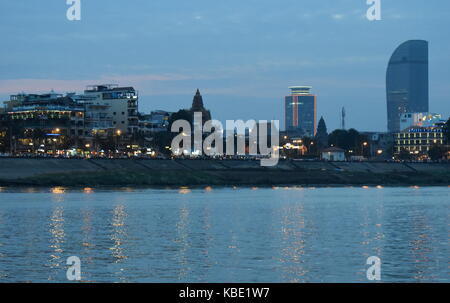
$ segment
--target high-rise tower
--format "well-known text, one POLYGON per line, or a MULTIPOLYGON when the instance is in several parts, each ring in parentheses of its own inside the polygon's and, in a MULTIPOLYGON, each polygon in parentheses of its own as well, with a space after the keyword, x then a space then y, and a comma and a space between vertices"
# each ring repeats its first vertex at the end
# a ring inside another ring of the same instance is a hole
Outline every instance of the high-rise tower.
POLYGON ((288 88, 291 90, 291 95, 285 97, 285 127, 286 131, 297 132, 309 137, 314 137, 316 133, 317 109, 317 97, 311 93, 311 86, 293 86, 288 88))
POLYGON ((400 115, 404 113, 425 112, 429 112, 429 90, 428 67, 428 42, 421 40, 410 40, 400 45, 395 51, 390 59, 386 75, 387 109, 388 129, 391 133, 400 131, 400 115))

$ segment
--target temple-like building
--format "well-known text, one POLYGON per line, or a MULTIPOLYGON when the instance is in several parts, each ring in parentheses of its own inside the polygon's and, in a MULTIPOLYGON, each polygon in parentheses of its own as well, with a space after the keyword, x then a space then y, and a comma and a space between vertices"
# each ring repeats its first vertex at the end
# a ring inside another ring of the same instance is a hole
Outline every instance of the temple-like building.
POLYGON ((202 117, 203 123, 207 121, 211 120, 211 115, 210 111, 205 108, 203 102, 203 98, 198 88, 197 91, 193 99, 193 101, 192 106, 190 110, 193 116, 195 112, 200 112, 202 113, 202 117))

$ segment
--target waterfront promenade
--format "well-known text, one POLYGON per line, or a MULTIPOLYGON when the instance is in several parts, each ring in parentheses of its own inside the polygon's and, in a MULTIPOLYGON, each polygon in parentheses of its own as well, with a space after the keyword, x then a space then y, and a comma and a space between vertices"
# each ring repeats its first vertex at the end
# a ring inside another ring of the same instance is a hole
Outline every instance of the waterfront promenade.
POLYGON ((390 186, 425 185, 450 185, 450 163, 413 163, 381 162, 334 162, 312 161, 280 161, 276 167, 261 167, 259 161, 245 160, 187 160, 115 159, 63 159, 49 158, 45 159, 31 158, 0 158, 0 185, 49 186, 199 186, 207 185, 240 186, 303 185, 332 186, 355 185, 386 185, 390 186))

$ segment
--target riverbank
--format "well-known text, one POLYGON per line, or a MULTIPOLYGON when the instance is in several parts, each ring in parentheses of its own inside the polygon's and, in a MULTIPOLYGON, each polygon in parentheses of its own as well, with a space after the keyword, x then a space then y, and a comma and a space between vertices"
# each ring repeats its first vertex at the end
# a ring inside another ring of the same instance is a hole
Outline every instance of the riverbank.
POLYGON ((260 161, 238 160, 170 160, 128 159, 64 159, 0 158, 0 186, 123 186, 269 186, 292 185, 317 186, 374 185, 391 186, 450 186, 450 163, 399 163, 377 162, 332 162, 310 161, 280 161, 276 167, 260 167, 260 161))

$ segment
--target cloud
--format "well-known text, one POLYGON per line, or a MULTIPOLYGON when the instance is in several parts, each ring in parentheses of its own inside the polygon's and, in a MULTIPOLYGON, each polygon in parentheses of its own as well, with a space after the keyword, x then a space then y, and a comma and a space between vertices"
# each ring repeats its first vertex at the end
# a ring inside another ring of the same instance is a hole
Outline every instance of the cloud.
POLYGON ((71 92, 84 89, 87 85, 91 85, 109 83, 115 83, 123 85, 142 86, 146 83, 150 82, 167 81, 180 81, 198 79, 203 78, 197 75, 166 74, 143 74, 141 75, 116 75, 102 76, 96 79, 89 79, 83 80, 79 79, 71 80, 47 79, 9 79, 0 81, 0 94, 13 94, 21 92, 40 93, 48 92, 53 89, 59 92, 71 92))
POLYGON ((341 20, 345 18, 346 17, 342 14, 333 14, 332 17, 334 20, 341 20))

